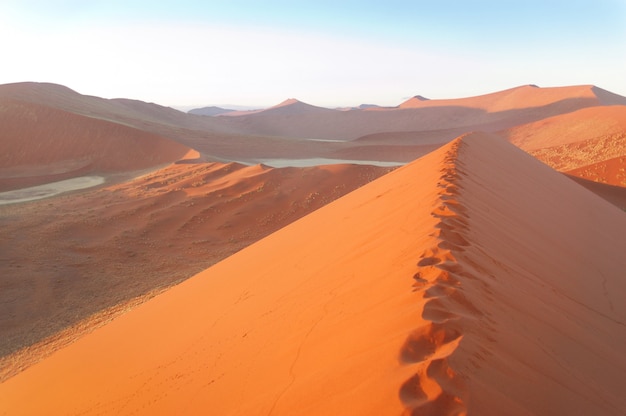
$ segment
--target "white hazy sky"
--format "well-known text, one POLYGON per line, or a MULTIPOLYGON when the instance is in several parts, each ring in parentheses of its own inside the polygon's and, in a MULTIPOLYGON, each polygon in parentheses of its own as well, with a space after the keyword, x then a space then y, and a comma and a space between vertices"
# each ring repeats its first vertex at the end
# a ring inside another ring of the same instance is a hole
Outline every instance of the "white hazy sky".
POLYGON ((261 106, 277 104, 290 96, 321 107, 366 104, 395 105, 416 93, 431 98, 450 98, 482 94, 525 84, 544 86, 592 84, 626 96, 626 0, 484 0, 288 1, 202 1, 180 0, 172 1, 0 0, 0 83, 35 81, 61 83, 79 92, 108 98, 125 97, 181 108, 215 104, 261 106))

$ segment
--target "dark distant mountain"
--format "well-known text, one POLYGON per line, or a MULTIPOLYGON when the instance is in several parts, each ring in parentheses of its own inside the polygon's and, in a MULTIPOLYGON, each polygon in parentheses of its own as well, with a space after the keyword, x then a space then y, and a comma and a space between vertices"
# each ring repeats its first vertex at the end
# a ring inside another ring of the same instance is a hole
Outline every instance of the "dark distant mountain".
POLYGON ((232 112, 237 110, 227 109, 215 106, 207 106, 209 107, 196 108, 187 112, 190 114, 205 116, 215 116, 232 112))
POLYGON ((375 108, 379 108, 380 106, 373 104, 362 104, 357 107, 357 108, 362 110, 365 109, 375 108))
POLYGON ((381 106, 373 104, 362 104, 358 106, 346 107, 341 107, 335 109, 337 110, 344 111, 363 110, 379 108, 383 108, 381 106))

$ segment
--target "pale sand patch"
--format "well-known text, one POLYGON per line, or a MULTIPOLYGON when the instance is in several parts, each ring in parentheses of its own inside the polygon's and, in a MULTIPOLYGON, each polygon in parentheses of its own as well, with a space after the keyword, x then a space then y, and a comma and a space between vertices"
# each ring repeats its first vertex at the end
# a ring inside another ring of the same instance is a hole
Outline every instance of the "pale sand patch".
POLYGON ((4 192, 0 192, 0 205, 10 204, 31 201, 51 197, 66 192, 93 187, 104 183, 106 178, 99 176, 84 176, 79 177, 21 189, 4 192))
POLYGON ((278 158, 270 159, 256 159, 251 162, 256 164, 259 163, 275 168, 294 167, 309 167, 340 164, 351 164, 366 165, 382 167, 395 167, 403 165, 405 163, 398 162, 367 160, 336 159, 330 158, 323 158, 319 157, 317 158, 285 159, 278 158))

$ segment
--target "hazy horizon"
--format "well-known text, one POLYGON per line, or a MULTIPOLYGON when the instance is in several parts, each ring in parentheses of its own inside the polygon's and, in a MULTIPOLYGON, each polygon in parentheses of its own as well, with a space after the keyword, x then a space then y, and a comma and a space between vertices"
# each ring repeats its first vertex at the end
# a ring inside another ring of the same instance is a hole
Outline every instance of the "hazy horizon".
POLYGON ((462 1, 425 2, 393 1, 382 4, 355 2, 290 2, 276 1, 261 4, 244 0, 214 4, 196 1, 150 3, 143 1, 117 1, 96 4, 73 1, 7 1, 0 4, 0 34, 6 40, 0 84, 29 81, 61 83, 83 94, 112 98, 132 98, 183 109, 215 105, 223 106, 270 107, 290 97, 318 106, 336 107, 372 104, 392 107, 417 94, 434 99, 474 96, 528 84, 544 87, 589 84, 626 96, 624 44, 626 40, 626 2, 605 0, 497 2, 493 1, 462 1))

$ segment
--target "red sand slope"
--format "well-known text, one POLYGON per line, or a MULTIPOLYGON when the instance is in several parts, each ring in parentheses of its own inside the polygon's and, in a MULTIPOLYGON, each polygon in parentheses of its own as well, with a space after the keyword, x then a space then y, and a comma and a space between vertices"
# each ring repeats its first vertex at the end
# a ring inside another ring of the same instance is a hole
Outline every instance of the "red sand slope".
POLYGON ((4 99, 0 103, 0 124, 2 128, 0 135, 0 190, 14 189, 94 173, 109 173, 134 171, 154 167, 177 160, 184 156, 191 149, 180 144, 160 136, 115 123, 83 116, 41 105, 4 99))
POLYGON ((129 301, 136 303, 189 277, 335 199, 386 173, 391 169, 357 165, 338 165, 303 168, 272 169, 264 166, 247 166, 232 164, 187 162, 172 165, 130 181, 97 189, 24 204, 0 206, 0 368, 0 380, 39 359, 98 323, 126 309, 129 301))
POLYGON ((626 131, 626 104, 617 106, 601 106, 581 109, 570 113, 547 118, 543 120, 514 127, 502 133, 514 144, 523 149, 529 151, 571 144, 591 139, 596 139, 609 136, 624 135, 626 131))
POLYGON ((590 105, 613 105, 617 104, 626 105, 626 98, 591 85, 541 88, 533 85, 526 85, 492 93, 473 97, 450 99, 429 100, 419 96, 413 97, 401 104, 398 108, 421 108, 455 106, 482 109, 488 112, 496 112, 536 107, 541 107, 553 104, 577 101, 581 103, 586 102, 590 105))
POLYGON ((595 163, 569 171, 568 174, 596 182, 619 186, 626 188, 626 148, 625 148, 624 154, 625 155, 595 163))
POLYGON ((626 187, 626 105, 613 105, 582 109, 571 113, 548 118, 537 122, 520 125, 502 132, 503 136, 513 143, 554 168, 581 178, 612 185, 626 187))
POLYGON ((623 386, 626 379, 626 325, 624 236, 626 232, 626 214, 507 143, 484 135, 473 135, 454 142, 338 200, 223 261, 89 335, 0 385, 0 414, 78 414, 361 415, 401 414, 548 415, 581 414, 624 415, 626 408, 623 386))

